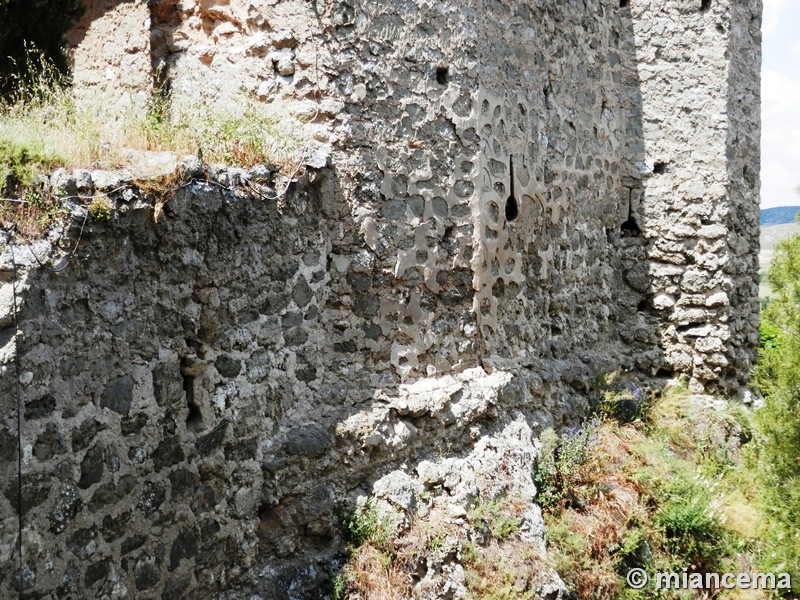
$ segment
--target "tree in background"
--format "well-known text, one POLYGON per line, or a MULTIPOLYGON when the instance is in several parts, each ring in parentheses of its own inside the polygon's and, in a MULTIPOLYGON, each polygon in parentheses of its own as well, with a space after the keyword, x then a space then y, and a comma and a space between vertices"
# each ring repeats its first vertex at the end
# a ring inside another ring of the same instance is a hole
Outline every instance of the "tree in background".
POLYGON ((82 0, 0 0, 0 77, 0 92, 6 92, 16 78, 26 75, 28 69, 36 66, 29 63, 27 49, 34 48, 63 71, 67 67, 63 51, 63 41, 66 33, 74 22, 84 11, 82 0))
POLYGON ((765 529, 768 537, 765 555, 770 569, 791 572, 796 586, 800 586, 800 236, 795 236, 777 244, 767 278, 774 294, 762 312, 760 363, 757 372, 757 380, 765 396, 766 404, 758 413, 758 421, 762 436, 759 455, 760 469, 764 493, 764 512, 768 519, 765 529))

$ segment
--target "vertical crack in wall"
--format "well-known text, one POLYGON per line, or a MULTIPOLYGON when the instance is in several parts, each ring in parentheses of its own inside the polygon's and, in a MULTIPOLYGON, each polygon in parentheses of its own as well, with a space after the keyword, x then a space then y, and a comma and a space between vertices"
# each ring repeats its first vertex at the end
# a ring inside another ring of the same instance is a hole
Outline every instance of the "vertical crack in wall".
POLYGON ((19 598, 22 598, 26 587, 24 573, 23 541, 24 529, 23 516, 24 512, 23 503, 22 419, 23 413, 23 400, 21 382, 22 373, 21 368, 20 335, 20 326, 18 318, 18 298, 17 287, 19 275, 13 244, 8 245, 12 264, 12 297, 14 356, 15 394, 16 398, 17 484, 16 488, 17 498, 16 506, 18 521, 17 544, 16 544, 18 559, 17 582, 19 598))

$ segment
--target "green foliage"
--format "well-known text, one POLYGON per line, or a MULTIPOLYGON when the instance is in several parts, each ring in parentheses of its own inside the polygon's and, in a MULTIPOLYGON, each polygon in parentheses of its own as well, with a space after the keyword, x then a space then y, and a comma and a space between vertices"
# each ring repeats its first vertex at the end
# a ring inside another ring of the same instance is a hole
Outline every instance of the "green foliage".
POLYGON ((333 600, 345 600, 347 592, 347 577, 345 571, 340 571, 335 577, 333 581, 333 588, 332 592, 333 596, 333 600))
POLYGON ((99 195, 93 199, 88 209, 89 217, 95 221, 104 221, 109 219, 113 210, 113 206, 107 196, 103 195, 99 195))
POLYGON ((540 437, 542 447, 537 461, 534 479, 538 489, 537 501, 544 507, 550 507, 558 504, 567 499, 582 477, 582 468, 586 463, 593 447, 600 424, 600 419, 593 418, 582 425, 577 431, 560 436, 552 429, 545 430, 540 437))
POLYGON ((380 515, 372 501, 368 500, 358 508, 349 518, 345 519, 344 526, 345 533, 352 545, 357 547, 369 542, 373 543, 379 549, 387 548, 391 539, 391 527, 385 518, 380 515))
POLYGON ((37 174, 41 171, 48 169, 59 162, 58 157, 39 144, 23 145, 15 141, 0 138, 0 186, 4 192, 31 186, 34 182, 37 174))
POLYGON ((486 526, 493 537, 498 540, 505 540, 518 531, 520 526, 520 520, 515 511, 513 501, 508 498, 502 498, 487 502, 478 500, 468 513, 468 520, 477 527, 486 526))
POLYGON ((778 243, 768 276, 774 295, 762 313, 760 360, 756 373, 756 379, 765 398, 765 405, 757 414, 757 426, 761 436, 758 457, 758 471, 763 491, 763 509, 767 522, 764 528, 768 549, 765 568, 791 571, 795 591, 800 591, 800 235, 778 243))
POLYGON ((702 563, 714 562, 724 536, 719 520, 719 516, 712 504, 712 497, 708 483, 701 480, 689 478, 686 474, 679 471, 660 491, 660 507, 655 515, 655 521, 662 529, 671 546, 673 552, 690 560, 702 563))
MULTIPOLYGON (((669 599, 698 597, 689 591, 631 590, 623 578, 631 568, 642 568, 649 572, 679 572, 683 569, 738 573, 744 561, 756 561, 762 550, 754 529, 760 515, 752 500, 760 495, 743 457, 753 435, 748 416, 741 407, 713 405, 679 387, 669 387, 647 409, 646 422, 620 423, 616 416, 606 413, 589 445, 590 451, 580 466, 566 469, 578 473, 555 495, 559 499, 544 507, 548 552, 555 568, 578 598, 602 600, 609 598, 644 600, 655 597, 669 599)), ((542 476, 553 470, 559 454, 554 454, 556 460, 544 461, 544 472, 537 473, 539 481, 555 479, 542 476)), ((558 447, 559 439, 552 433, 545 437, 546 448, 558 447)))

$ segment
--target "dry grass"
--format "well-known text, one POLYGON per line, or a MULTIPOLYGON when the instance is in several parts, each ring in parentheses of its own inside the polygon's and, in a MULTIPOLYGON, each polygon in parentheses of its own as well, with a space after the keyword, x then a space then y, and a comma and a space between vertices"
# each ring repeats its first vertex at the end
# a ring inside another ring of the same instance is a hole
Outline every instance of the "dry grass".
POLYGON ((492 540, 488 545, 477 547, 474 558, 465 562, 467 587, 475 598, 498 600, 512 600, 533 598, 536 592, 544 582, 547 566, 539 555, 532 550, 530 546, 514 538, 502 541, 492 540))
MULTIPOLYGON (((276 164, 286 175, 293 176, 307 149, 311 134, 306 124, 272 106, 251 102, 227 111, 198 106, 171 112, 168 97, 155 92, 146 109, 111 112, 104 100, 77 101, 63 76, 50 64, 33 55, 28 62, 38 65, 35 75, 17 79, 14 91, 0 103, 0 198, 0 224, 13 223, 21 238, 30 240, 42 237, 62 212, 61 203, 46 186, 46 177, 55 167, 112 169, 133 166, 143 152, 170 152, 180 159, 188 155, 197 156, 206 162, 246 167, 262 164, 276 164)), ((158 221, 169 195, 163 181, 140 182, 139 186, 153 197, 158 221)), ((91 214, 103 220, 111 215, 106 207, 95 204, 91 214)))
POLYGON ((3 106, 0 110, 0 139, 22 147, 39 149, 41 154, 50 157, 48 168, 56 165, 72 168, 118 168, 126 165, 125 150, 150 151, 170 151, 179 156, 198 155, 208 162, 248 167, 261 163, 275 163, 290 171, 300 161, 306 139, 304 124, 268 106, 252 102, 236 110, 223 111, 202 107, 190 108, 179 113, 130 111, 119 115, 110 114, 101 106, 76 103, 69 89, 55 88, 44 96, 3 106))
MULTIPOLYGON (((751 572, 759 551, 757 490, 741 457, 741 434, 747 430, 746 418, 736 406, 716 410, 681 389, 672 389, 654 403, 645 422, 620 423, 606 418, 600 427, 590 459, 582 465, 567 500, 545 511, 549 544, 548 553, 558 571, 579 597, 588 600, 652 598, 654 590, 629 590, 621 576, 632 567, 644 567, 648 572, 680 570, 684 567, 700 571, 751 572)), ((764 593, 752 591, 713 593, 702 591, 661 593, 663 598, 701 598, 750 599, 765 598, 764 593)))
POLYGON ((344 577, 346 582, 347 596, 348 600, 403 600, 411 597, 411 589, 408 574, 400 568, 392 558, 371 544, 367 544, 359 548, 348 563, 344 577))
POLYGON ((556 569, 580 598, 616 598, 621 591, 623 585, 618 575, 619 549, 624 547, 626 539, 646 513, 639 482, 631 477, 631 471, 638 462, 635 451, 645 439, 644 434, 634 426, 619 428, 608 422, 601 427, 597 441, 598 445, 592 458, 582 471, 582 481, 577 495, 583 501, 581 506, 566 507, 548 514, 548 538, 551 543, 549 550, 556 569))
POLYGON ((429 513, 423 518, 416 518, 406 530, 378 543, 372 538, 354 549, 340 577, 342 588, 338 597, 356 600, 379 598, 395 599, 433 596, 440 592, 449 571, 459 565, 464 569, 465 583, 471 597, 492 600, 532 599, 548 569, 534 547, 518 538, 520 518, 527 504, 515 498, 504 498, 492 501, 476 502, 467 517, 452 517, 446 505, 438 507, 434 497, 429 513))

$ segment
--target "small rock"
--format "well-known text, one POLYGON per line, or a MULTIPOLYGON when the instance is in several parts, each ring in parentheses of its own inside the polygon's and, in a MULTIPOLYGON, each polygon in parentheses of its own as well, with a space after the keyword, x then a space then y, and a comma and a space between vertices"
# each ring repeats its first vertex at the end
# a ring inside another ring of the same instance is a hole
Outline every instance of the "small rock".
POLYGON ((296 428, 289 432, 287 436, 286 450, 289 455, 322 456, 333 444, 333 439, 330 434, 317 425, 312 424, 296 428))

